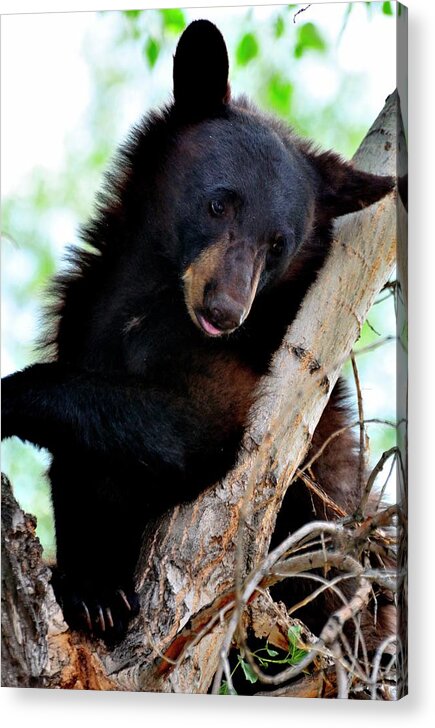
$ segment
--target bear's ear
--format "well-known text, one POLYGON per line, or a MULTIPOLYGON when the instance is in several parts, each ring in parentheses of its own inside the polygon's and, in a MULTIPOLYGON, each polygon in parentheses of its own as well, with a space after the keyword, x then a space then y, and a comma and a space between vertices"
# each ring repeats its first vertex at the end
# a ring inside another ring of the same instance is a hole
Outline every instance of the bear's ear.
POLYGON ((333 152, 325 152, 317 154, 309 153, 309 158, 320 177, 320 182, 318 192, 318 216, 325 219, 332 218, 360 210, 374 203, 382 198, 394 188, 394 177, 373 175, 356 169, 350 163, 343 160, 333 152))
POLYGON ((210 114, 229 101, 230 93, 228 82, 228 73, 229 69, 227 49, 222 35, 215 25, 206 20, 198 20, 191 23, 183 33, 178 43, 174 59, 173 76, 173 89, 176 109, 193 118, 210 114))

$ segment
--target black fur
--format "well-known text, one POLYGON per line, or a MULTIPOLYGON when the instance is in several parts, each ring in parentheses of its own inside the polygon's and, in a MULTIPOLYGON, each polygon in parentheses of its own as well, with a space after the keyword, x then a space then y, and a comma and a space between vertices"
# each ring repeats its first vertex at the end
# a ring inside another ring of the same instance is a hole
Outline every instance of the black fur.
MULTIPOLYGON (((391 190, 392 180, 359 172, 330 152, 318 154, 277 120, 262 115, 244 99, 230 101, 226 47, 219 32, 209 21, 196 21, 182 35, 174 61, 174 103, 144 119, 121 148, 98 201, 97 212, 81 233, 88 248, 72 252, 68 270, 54 281, 51 328, 46 337, 47 359, 3 380, 3 438, 14 435, 48 449, 54 454, 50 475, 56 524, 57 550, 56 592, 71 627, 88 627, 109 639, 120 637, 137 606, 133 578, 142 532, 149 520, 180 501, 190 499, 228 471, 234 463, 258 379, 268 371, 269 362, 329 251, 333 218, 375 202, 391 190), (240 311, 250 313, 239 326, 240 311)), ((349 434, 327 452, 317 467, 324 489, 340 504, 351 509, 357 501, 355 441, 349 434)), ((311 501, 292 487, 285 521, 279 525, 284 532, 313 517, 311 501)), ((314 437, 317 444, 348 419, 336 389, 314 437)))

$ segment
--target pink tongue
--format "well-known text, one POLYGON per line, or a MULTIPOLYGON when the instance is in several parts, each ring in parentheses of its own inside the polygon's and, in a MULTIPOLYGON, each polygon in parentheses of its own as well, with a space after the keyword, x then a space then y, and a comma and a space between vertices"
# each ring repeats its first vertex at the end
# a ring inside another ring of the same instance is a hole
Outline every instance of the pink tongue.
POLYGON ((197 316, 202 327, 208 334, 216 336, 217 335, 221 335, 222 333, 223 332, 214 326, 201 315, 197 316))

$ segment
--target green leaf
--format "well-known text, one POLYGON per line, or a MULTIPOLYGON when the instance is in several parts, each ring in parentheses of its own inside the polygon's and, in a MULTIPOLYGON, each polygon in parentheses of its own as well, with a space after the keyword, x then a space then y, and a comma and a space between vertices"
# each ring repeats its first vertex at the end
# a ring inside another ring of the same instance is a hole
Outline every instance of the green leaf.
POLYGON ((288 637, 289 645, 292 647, 296 646, 297 643, 300 637, 301 629, 302 628, 298 625, 293 625, 289 627, 287 635, 288 637))
POLYGON ((255 673, 249 664, 239 657, 239 662, 241 666, 244 673, 246 679, 251 683, 256 683, 258 679, 257 675, 255 673))
POLYGON ((178 8, 171 9, 161 9, 160 13, 163 19, 163 24, 166 31, 173 33, 179 33, 184 29, 186 25, 186 21, 185 16, 182 10, 178 8))
POLYGON ((393 11, 392 9, 391 2, 383 2, 382 9, 383 13, 386 15, 393 15, 393 11))
POLYGON ((298 28, 297 39, 296 45, 294 51, 295 58, 300 58, 307 50, 316 51, 322 53, 326 51, 326 43, 316 27, 313 23, 308 22, 298 28))
POLYGON ((277 73, 270 78, 267 88, 267 100, 276 112, 283 116, 289 116, 293 94, 293 88, 292 84, 277 73))
POLYGON ((148 61, 150 68, 154 67, 157 61, 160 51, 160 45, 157 40, 153 38, 149 38, 149 39, 145 45, 144 49, 144 53, 148 61))
POLYGON ((247 65, 252 59, 256 57, 259 51, 259 46, 255 35, 251 33, 246 33, 242 38, 237 47, 236 52, 236 60, 238 65, 243 66, 247 65))
POLYGON ((223 681, 219 689, 219 694, 222 695, 237 695, 237 693, 235 689, 234 688, 230 688, 227 681, 223 681))
POLYGON ((229 689, 227 681, 223 681, 220 686, 219 691, 219 695, 228 695, 229 693, 229 689))
POLYGON ((139 17, 142 11, 140 10, 126 10, 128 11, 123 11, 125 16, 129 19, 134 21, 135 20, 139 17))
POLYGON ((288 664, 293 665, 298 664, 303 658, 307 653, 307 651, 303 649, 298 647, 297 644, 300 638, 301 631, 301 627, 297 625, 294 625, 289 628, 287 633, 289 642, 289 655, 287 656, 287 660, 288 664))
POLYGON ((266 647, 265 648, 267 652, 268 655, 274 657, 279 655, 278 651, 271 649, 268 643, 266 643, 266 647))
POLYGON ((280 38, 283 34, 285 30, 285 24, 283 19, 281 15, 276 18, 274 29, 274 33, 276 38, 280 38))

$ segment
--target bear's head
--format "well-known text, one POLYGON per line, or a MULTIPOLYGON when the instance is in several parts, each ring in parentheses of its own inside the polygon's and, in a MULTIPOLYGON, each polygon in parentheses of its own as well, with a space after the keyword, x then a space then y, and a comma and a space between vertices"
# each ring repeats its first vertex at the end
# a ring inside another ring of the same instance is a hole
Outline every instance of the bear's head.
POLYGON ((357 170, 331 152, 318 153, 307 143, 297 138, 281 122, 260 113, 243 99, 232 102, 228 80, 228 58, 225 43, 218 29, 210 21, 198 20, 188 26, 179 41, 174 59, 174 98, 173 113, 177 121, 170 161, 171 178, 164 182, 168 214, 171 218, 171 229, 176 231, 177 252, 185 302, 192 321, 208 336, 216 337, 231 333, 240 326, 249 314, 255 297, 284 279, 299 253, 308 246, 318 230, 327 228, 335 217, 358 210, 380 199, 393 187, 391 178, 374 176, 357 170))

